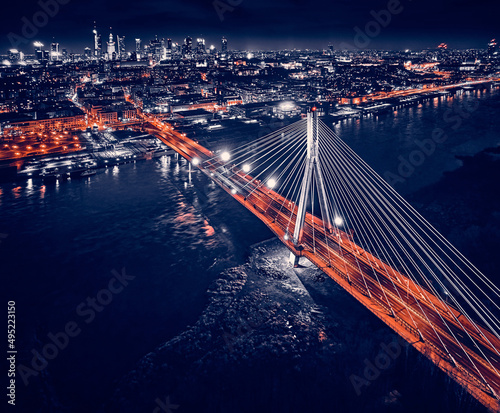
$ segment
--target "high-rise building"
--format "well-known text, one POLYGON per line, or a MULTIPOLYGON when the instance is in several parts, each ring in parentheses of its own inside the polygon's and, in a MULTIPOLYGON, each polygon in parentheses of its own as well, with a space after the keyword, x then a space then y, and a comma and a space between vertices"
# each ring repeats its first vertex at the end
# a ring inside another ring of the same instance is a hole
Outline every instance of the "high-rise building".
POLYGON ((114 60, 116 57, 116 51, 115 44, 111 30, 111 28, 110 27, 109 41, 108 39, 107 46, 107 60, 114 60))
MULTIPOLYGON (((157 36, 155 36, 155 39, 151 40, 149 46, 149 51, 151 54, 152 59, 156 62, 162 61, 161 60, 163 56, 162 40, 159 40, 157 36)), ((164 44, 164 39, 163 42, 164 44)))
POLYGON ((192 38, 190 37, 186 37, 184 40, 183 54, 186 58, 186 56, 190 56, 192 53, 192 38))
POLYGON ((166 42, 164 38, 163 37, 160 41, 161 45, 161 60, 165 60, 166 58, 166 42))
POLYGON ((167 39, 166 43, 165 58, 167 60, 171 60, 172 58, 172 41, 171 39, 167 39))
POLYGON ((140 38, 136 38, 135 41, 135 49, 137 61, 141 59, 141 40, 140 38))
POLYGON ((117 36, 117 53, 119 58, 121 59, 125 59, 126 57, 125 40, 125 36, 117 36))
POLYGON ((206 52, 205 39, 203 38, 197 38, 197 46, 196 53, 199 54, 205 54, 206 52))
POLYGON ((334 46, 331 44, 328 46, 329 52, 330 55, 334 55, 334 46))
POLYGON ((94 39, 94 56, 98 59, 101 57, 102 53, 102 43, 101 36, 98 32, 94 21, 94 27, 93 31, 94 39))
POLYGON ((38 62, 42 63, 45 59, 44 53, 43 49, 42 49, 44 45, 40 42, 36 41, 34 43, 35 53, 35 57, 38 62))
POLYGON ((50 55, 50 60, 52 61, 56 61, 60 60, 60 56, 61 56, 59 48, 59 43, 55 43, 55 42, 51 44, 50 55))
POLYGON ((85 47, 84 51, 84 55, 85 59, 90 60, 92 57, 92 52, 91 48, 87 47, 85 47))
POLYGON ((492 39, 488 44, 488 54, 489 56, 493 56, 497 51, 497 46, 496 39, 492 39))
POLYGON ((226 53, 228 49, 228 40, 224 37, 222 37, 221 42, 221 51, 222 53, 226 53))

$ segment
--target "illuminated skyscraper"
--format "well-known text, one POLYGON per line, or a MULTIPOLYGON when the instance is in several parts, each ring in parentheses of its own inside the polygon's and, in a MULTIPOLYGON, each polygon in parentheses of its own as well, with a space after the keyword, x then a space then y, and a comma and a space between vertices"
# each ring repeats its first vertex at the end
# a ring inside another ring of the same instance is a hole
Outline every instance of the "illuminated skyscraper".
POLYGON ((165 56, 166 60, 171 60, 172 58, 172 41, 171 39, 167 39, 166 43, 166 47, 165 56))
POLYGON ((186 58, 186 56, 190 56, 192 52, 192 38, 190 37, 186 37, 184 40, 183 54, 186 58))
POLYGON ((493 56, 497 51, 497 46, 496 39, 492 39, 488 44, 488 54, 489 56, 493 56))
POLYGON ((197 48, 196 53, 199 54, 205 54, 206 52, 205 39, 202 38, 198 38, 197 41, 197 48))
POLYGON ((141 58, 141 40, 140 38, 136 38, 135 41, 135 49, 137 60, 140 60, 141 58))
POLYGON ((50 55, 50 60, 52 61, 56 61, 60 60, 60 56, 61 56, 59 48, 59 43, 55 43, 55 42, 51 44, 50 55))
POLYGON ((117 53, 119 58, 121 59, 125 59, 126 57, 125 40, 125 36, 117 36, 117 53))
POLYGON ((158 39, 157 35, 156 37, 155 35, 155 39, 151 40, 149 46, 149 50, 151 54, 154 61, 157 62, 161 61, 163 53, 162 46, 162 41, 158 39))
POLYGON ((116 52, 115 43, 113 39, 113 36, 111 32, 111 28, 110 27, 109 41, 108 39, 107 48, 107 59, 110 60, 114 60, 116 57, 116 52))
POLYGON ((102 43, 101 36, 97 31, 97 29, 94 21, 94 27, 93 31, 94 39, 94 56, 99 59, 101 57, 102 53, 102 43))
POLYGON ((35 53, 35 57, 40 63, 44 61, 44 54, 43 49, 42 49, 44 45, 40 42, 36 41, 34 43, 35 53))
POLYGON ((221 51, 222 53, 226 53, 228 49, 228 40, 224 37, 222 37, 221 42, 221 51))

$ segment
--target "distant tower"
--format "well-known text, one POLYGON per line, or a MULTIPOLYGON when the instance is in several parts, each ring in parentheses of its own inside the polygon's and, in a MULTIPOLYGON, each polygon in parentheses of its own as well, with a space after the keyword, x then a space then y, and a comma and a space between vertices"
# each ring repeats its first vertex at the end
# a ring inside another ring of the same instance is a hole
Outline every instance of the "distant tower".
POLYGON ((94 21, 94 27, 93 31, 94 39, 94 56, 99 59, 101 57, 102 51, 102 43, 101 36, 98 32, 96 27, 96 23, 94 21))
POLYGON ((205 40, 204 38, 198 38, 197 41, 197 54, 204 54, 206 53, 205 40))
POLYGON ((192 51, 192 38, 190 37, 186 37, 184 40, 184 56, 191 55, 192 51))
POLYGON ((138 60, 140 60, 141 56, 141 40, 140 38, 136 38, 135 41, 135 48, 137 59, 138 60))
POLYGON ((36 61, 37 59, 40 63, 44 61, 44 54, 43 49, 42 49, 44 45, 41 42, 35 41, 34 44, 35 49, 35 53, 36 61))
POLYGON ((228 49, 228 40, 224 37, 222 37, 221 42, 221 51, 222 53, 226 53, 228 49))
POLYGON ((165 56, 166 60, 171 60, 172 58, 172 41, 171 39, 167 39, 166 43, 166 47, 165 56))
POLYGON ((108 39, 107 48, 107 59, 109 60, 113 60, 116 56, 115 41, 114 43, 112 32, 111 34, 111 29, 110 27, 109 41, 108 39))
POLYGON ((55 42, 51 44, 50 56, 50 60, 53 61, 61 60, 59 58, 60 56, 59 45, 60 44, 55 42))
POLYGON ((491 58, 497 51, 497 46, 496 39, 492 39, 488 44, 488 54, 491 58))
POLYGON ((92 53, 91 48, 87 47, 85 47, 84 51, 84 55, 87 60, 90 60, 92 56, 92 53))
POLYGON ((117 36, 117 53, 119 58, 121 59, 125 59, 126 55, 125 42, 125 36, 117 36))

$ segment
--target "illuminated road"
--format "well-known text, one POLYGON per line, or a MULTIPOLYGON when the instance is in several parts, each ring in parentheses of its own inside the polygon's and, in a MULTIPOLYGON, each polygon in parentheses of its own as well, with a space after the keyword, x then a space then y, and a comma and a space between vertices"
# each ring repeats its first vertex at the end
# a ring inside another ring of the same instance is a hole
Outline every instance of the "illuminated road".
POLYGON ((368 95, 367 98, 374 101, 377 100, 382 100, 390 98, 397 98, 429 93, 443 91, 460 87, 473 86, 492 82, 496 82, 500 81, 500 78, 486 78, 482 79, 479 79, 472 81, 440 86, 431 87, 423 89, 412 89, 398 90, 376 95, 368 95))
POLYGON ((372 312, 466 389, 477 399, 492 411, 499 411, 498 395, 500 394, 500 356, 497 350, 500 346, 500 340, 487 331, 479 327, 479 331, 469 320, 431 293, 354 243, 349 235, 340 230, 326 231, 322 220, 307 213, 300 252, 295 248, 290 238, 293 233, 297 206, 235 167, 223 162, 212 152, 150 115, 144 114, 145 129, 159 138, 193 164, 198 164, 201 170, 265 223, 293 253, 306 257, 333 279, 372 312))

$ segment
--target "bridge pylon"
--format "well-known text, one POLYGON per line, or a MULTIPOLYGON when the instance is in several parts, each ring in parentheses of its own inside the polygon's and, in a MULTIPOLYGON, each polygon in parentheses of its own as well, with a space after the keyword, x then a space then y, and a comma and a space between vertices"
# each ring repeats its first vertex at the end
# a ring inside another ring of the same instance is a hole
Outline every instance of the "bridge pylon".
MULTIPOLYGON (((314 174, 316 180, 319 200, 322 217, 327 231, 331 231, 331 222, 326 193, 319 155, 319 141, 318 112, 314 106, 307 114, 307 150, 306 163, 302 182, 293 238, 293 243, 296 249, 300 250, 300 245, 302 240, 304 223, 306 214, 307 201, 309 200, 311 192, 311 187, 314 174)), ((300 256, 290 253, 290 261, 292 265, 297 266, 299 261, 300 256)))

